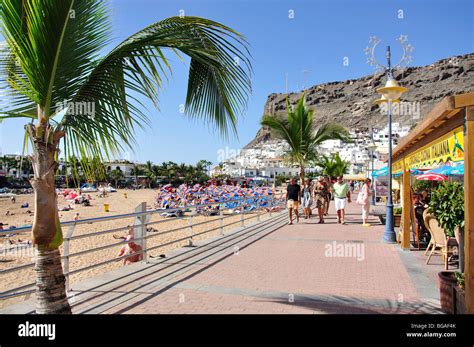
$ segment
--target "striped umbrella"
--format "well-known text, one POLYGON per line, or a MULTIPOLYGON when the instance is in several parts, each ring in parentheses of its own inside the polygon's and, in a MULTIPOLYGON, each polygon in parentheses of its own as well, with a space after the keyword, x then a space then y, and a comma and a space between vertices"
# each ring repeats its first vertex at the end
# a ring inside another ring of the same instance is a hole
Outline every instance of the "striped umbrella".
POLYGON ((448 177, 444 175, 433 173, 427 173, 425 174, 424 174, 417 176, 416 177, 417 180, 432 181, 444 181, 448 179, 448 177))

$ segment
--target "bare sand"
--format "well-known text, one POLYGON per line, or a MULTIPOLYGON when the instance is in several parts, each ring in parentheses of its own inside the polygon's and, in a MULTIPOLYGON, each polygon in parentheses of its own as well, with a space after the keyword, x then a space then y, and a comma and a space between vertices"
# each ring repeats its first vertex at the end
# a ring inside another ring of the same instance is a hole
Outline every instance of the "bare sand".
MULTIPOLYGON (((79 219, 86 219, 134 212, 136 206, 145 201, 148 209, 153 209, 155 190, 147 189, 140 190, 120 190, 101 199, 97 193, 89 193, 92 197, 91 206, 73 205, 73 211, 59 211, 61 222, 73 220, 74 216, 79 212, 79 219), (104 204, 109 204, 110 208, 109 212, 104 212, 104 204)), ((69 266, 69 272, 116 257, 121 247, 121 240, 115 239, 113 235, 124 236, 125 230, 110 233, 77 239, 70 242, 70 254, 93 248, 108 245, 117 244, 116 246, 76 256, 70 257, 69 266)), ((189 221, 187 215, 183 218, 166 218, 153 213, 150 223, 166 219, 170 222, 149 225, 159 232, 148 232, 147 237, 147 248, 159 245, 184 238, 185 240, 151 250, 148 255, 156 257, 173 249, 184 246, 188 243, 189 229, 187 228, 162 235, 155 235, 168 230, 188 226, 189 221)), ((33 215, 27 211, 34 211, 34 195, 17 195, 16 204, 5 198, 0 199, 0 222, 9 224, 5 228, 13 225, 17 227, 29 225, 33 222, 33 215), (23 202, 29 202, 29 208, 19 208, 23 202), (6 215, 9 210, 11 215, 6 215)), ((134 223, 135 218, 125 218, 75 226, 73 236, 82 235, 117 228, 125 227, 134 223)), ((0 270, 34 262, 31 246, 12 251, 0 253, 0 270)), ((35 282, 35 276, 33 266, 29 268, 3 275, 0 284, 0 291, 35 282)), ((216 230, 194 237, 194 241, 219 235, 220 222, 219 217, 193 216, 193 223, 210 222, 203 225, 196 226, 192 229, 194 234, 215 228, 216 230)), ((74 283, 117 268, 123 266, 123 261, 116 261, 70 275, 71 288, 74 288, 74 283)), ((8 240, 31 240, 31 232, 24 233, 0 240, 0 248, 11 247, 8 240)), ((24 300, 25 296, 0 301, 0 307, 24 300)), ((224 220, 224 224, 240 221, 241 215, 234 215, 224 220)), ((57 200, 60 208, 69 204, 61 195, 57 200)), ((224 232, 234 229, 240 224, 234 224, 224 228, 224 232)), ((269 213, 260 212, 263 221, 269 213)), ((249 218, 257 215, 253 213, 244 217, 249 218)), ((63 234, 66 236, 67 228, 63 227, 63 234)), ((61 255, 65 247, 61 246, 61 255)))

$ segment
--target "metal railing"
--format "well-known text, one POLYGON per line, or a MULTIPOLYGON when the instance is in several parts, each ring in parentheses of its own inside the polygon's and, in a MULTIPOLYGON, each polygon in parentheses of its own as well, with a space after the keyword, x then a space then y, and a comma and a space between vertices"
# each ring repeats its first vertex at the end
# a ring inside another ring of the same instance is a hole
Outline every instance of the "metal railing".
MULTIPOLYGON (((150 251, 177 243, 188 241, 188 246, 194 246, 194 238, 220 229, 220 235, 224 235, 224 228, 238 224, 243 228, 246 221, 256 218, 257 222, 261 221, 261 210, 266 210, 271 218, 273 209, 277 206, 283 207, 284 202, 273 195, 265 197, 248 196, 234 199, 175 208, 146 210, 146 203, 139 204, 133 213, 116 215, 72 221, 62 222, 61 226, 67 230, 64 238, 63 253, 61 257, 66 283, 66 291, 70 290, 70 276, 85 271, 137 255, 143 254, 143 262, 148 263, 148 256, 150 251), (123 246, 126 242, 122 241, 70 253, 71 241, 129 230, 132 226, 134 230, 134 241, 141 246, 141 250, 134 253, 116 257, 76 269, 70 270, 70 258, 79 257, 89 253, 101 251, 111 248, 123 246), (135 218, 134 224, 85 234, 73 235, 76 227, 81 225, 128 218, 135 218), (184 230, 188 229, 188 236, 177 239, 147 248, 147 241, 156 237, 184 230), (178 220, 188 219, 188 225, 162 231, 148 232, 148 226, 154 226, 172 222, 178 220), (157 214, 161 214, 165 212, 173 213, 184 210, 193 214, 150 222, 151 216, 157 214), (216 215, 206 221, 195 223, 192 217, 199 215, 203 208, 210 208, 216 215), (194 231, 196 227, 215 222, 218 218, 220 225, 197 233, 194 231), (238 220, 225 223, 226 219, 234 217, 240 215, 238 220), (224 210, 234 210, 231 214, 223 215, 224 210), (249 219, 244 217, 250 215, 249 219)), ((34 282, 0 292, 0 300, 33 293, 35 289, 28 289, 35 286, 34 282)), ((1 275, 19 271, 34 267, 34 262, 0 270, 1 275)), ((0 231, 0 235, 13 235, 31 231, 32 226, 28 226, 0 231)), ((10 250, 6 248, 3 252, 8 254, 10 250)), ((34 249, 30 244, 27 248, 34 249)))

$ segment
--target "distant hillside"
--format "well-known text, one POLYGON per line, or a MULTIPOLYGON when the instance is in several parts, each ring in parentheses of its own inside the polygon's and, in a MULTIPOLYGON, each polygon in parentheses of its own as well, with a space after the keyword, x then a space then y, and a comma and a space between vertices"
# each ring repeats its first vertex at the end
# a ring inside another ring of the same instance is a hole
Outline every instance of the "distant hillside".
MULTIPOLYGON (((368 128, 372 126, 382 128, 386 126, 386 118, 372 102, 379 97, 375 90, 385 84, 385 74, 382 72, 357 79, 338 82, 332 82, 313 86, 305 90, 308 105, 315 110, 316 124, 319 126, 330 121, 336 121, 349 128, 368 128)), ((402 68, 395 71, 393 77, 410 90, 403 97, 403 101, 410 102, 419 102, 421 118, 417 119, 409 115, 398 115, 393 117, 393 121, 410 126, 417 123, 444 97, 449 95, 474 91, 474 52, 466 55, 448 58, 427 66, 402 68)), ((290 97, 290 102, 294 103, 302 94, 301 93, 275 94, 269 95, 264 107, 264 113, 279 116, 284 116, 286 112, 286 98, 290 97)), ((271 140, 270 131, 265 128, 261 128, 254 139, 243 148, 251 148, 262 142, 271 140)))

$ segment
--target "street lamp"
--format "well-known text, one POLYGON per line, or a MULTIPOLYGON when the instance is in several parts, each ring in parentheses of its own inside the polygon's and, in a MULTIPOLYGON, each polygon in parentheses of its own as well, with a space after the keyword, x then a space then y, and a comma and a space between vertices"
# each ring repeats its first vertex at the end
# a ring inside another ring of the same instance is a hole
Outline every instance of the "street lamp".
POLYGON ((398 100, 403 93, 407 91, 407 88, 401 87, 393 78, 390 66, 390 48, 388 45, 387 50, 388 69, 387 67, 387 81, 384 87, 377 89, 377 92, 381 94, 387 101, 388 125, 388 136, 389 134, 388 143, 388 196, 386 208, 386 223, 383 237, 384 243, 396 243, 396 233, 394 229, 393 209, 392 188, 392 120, 391 113, 392 102, 398 100))
MULTIPOLYGON (((398 100, 408 89, 399 85, 393 77, 393 67, 391 65, 391 57, 390 46, 387 46, 386 54, 387 62, 386 66, 377 63, 374 53, 375 48, 380 41, 377 37, 372 37, 370 41, 371 47, 366 48, 366 54, 369 56, 368 63, 372 64, 384 69, 386 74, 386 83, 384 87, 376 89, 381 94, 381 98, 375 101, 376 104, 381 105, 387 102, 388 126, 388 197, 386 207, 386 221, 383 239, 384 243, 396 243, 396 234, 394 228, 392 189, 392 123, 391 110, 393 102, 398 102, 398 100)), ((413 49, 412 45, 406 44, 408 38, 402 34, 398 40, 402 46, 403 50, 403 55, 400 61, 395 67, 404 63, 408 63, 412 60, 409 54, 413 49)))

